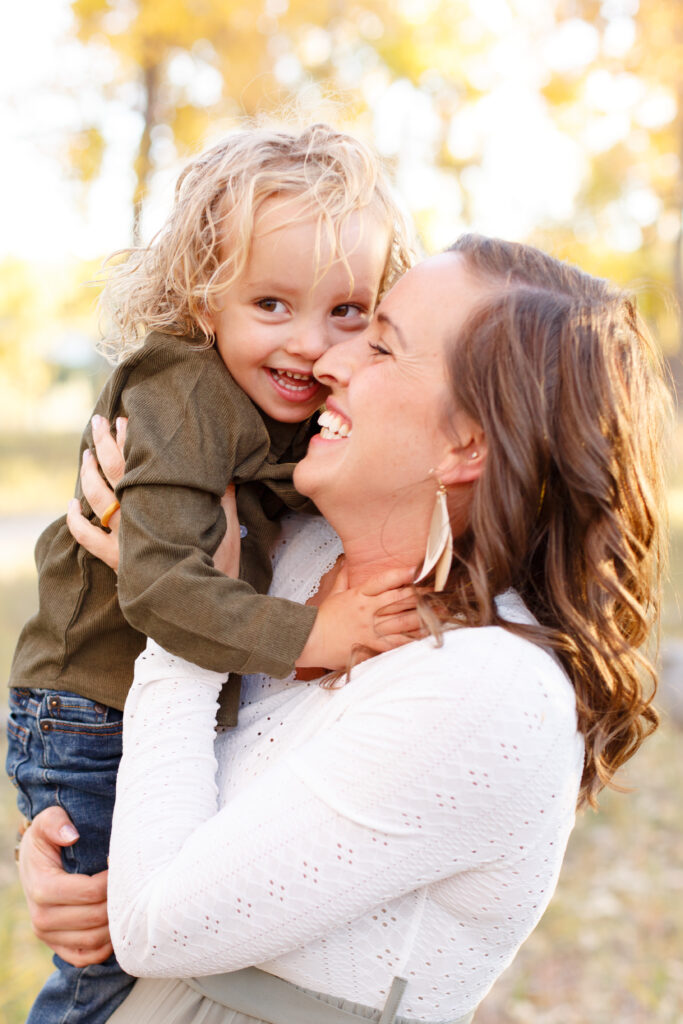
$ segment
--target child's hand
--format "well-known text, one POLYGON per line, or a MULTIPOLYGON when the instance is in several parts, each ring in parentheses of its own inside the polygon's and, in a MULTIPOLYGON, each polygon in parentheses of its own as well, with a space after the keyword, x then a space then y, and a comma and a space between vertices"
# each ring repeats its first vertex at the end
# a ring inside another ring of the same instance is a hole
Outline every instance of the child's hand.
POLYGON ((315 666, 339 671, 347 668, 353 651, 356 661, 410 642, 424 634, 416 609, 416 595, 410 585, 415 570, 389 570, 371 579, 361 586, 348 589, 344 568, 342 569, 330 594, 321 603, 311 634, 297 662, 298 667, 315 666))
MULTIPOLYGON (((83 492, 92 509, 100 518, 117 503, 112 487, 122 478, 125 467, 123 452, 126 434, 127 420, 119 417, 116 422, 116 438, 112 437, 108 420, 96 415, 92 422, 93 439, 95 444, 96 458, 87 449, 84 453, 80 476, 83 492), (109 487, 98 471, 98 462, 109 483, 109 487)), ((108 518, 108 526, 111 532, 107 533, 84 517, 78 499, 71 499, 67 514, 67 524, 72 535, 83 547, 118 572, 119 556, 118 529, 120 515, 117 508, 108 518)))
POLYGON ((79 836, 62 807, 53 806, 39 813, 22 837, 19 852, 19 870, 34 933, 66 961, 78 967, 101 962, 113 952, 109 932, 106 900, 108 871, 91 876, 67 873, 62 866, 60 848, 72 845, 79 836))

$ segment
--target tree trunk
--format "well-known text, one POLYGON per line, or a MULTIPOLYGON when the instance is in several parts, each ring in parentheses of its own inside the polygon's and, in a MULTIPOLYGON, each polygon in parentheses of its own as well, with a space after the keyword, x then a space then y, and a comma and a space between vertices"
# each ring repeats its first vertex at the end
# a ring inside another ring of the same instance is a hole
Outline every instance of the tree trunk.
POLYGON ((142 81, 144 101, 143 108, 144 123, 134 167, 136 179, 133 200, 133 245, 138 246, 141 240, 141 220, 142 206, 147 190, 152 167, 151 162, 151 138, 153 129, 157 122, 157 100, 159 81, 159 65, 153 64, 144 68, 142 81))

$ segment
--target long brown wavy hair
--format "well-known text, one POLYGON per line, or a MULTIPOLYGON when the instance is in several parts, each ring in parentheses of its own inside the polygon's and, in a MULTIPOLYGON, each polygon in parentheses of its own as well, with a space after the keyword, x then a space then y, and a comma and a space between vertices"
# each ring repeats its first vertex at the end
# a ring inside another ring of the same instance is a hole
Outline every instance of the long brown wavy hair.
POLYGON ((664 440, 672 404, 658 353, 629 295, 532 247, 466 234, 449 250, 463 255, 469 270, 494 289, 446 349, 452 408, 461 409, 483 428, 488 449, 483 474, 473 489, 468 529, 455 540, 455 558, 445 592, 422 598, 427 618, 476 626, 499 624, 557 652, 576 691, 579 727, 585 738, 586 756, 579 801, 595 806, 597 794, 658 724, 652 703, 657 673, 647 645, 659 615, 661 561, 665 548, 664 440), (539 626, 507 625, 496 612, 495 595, 516 588, 539 626))

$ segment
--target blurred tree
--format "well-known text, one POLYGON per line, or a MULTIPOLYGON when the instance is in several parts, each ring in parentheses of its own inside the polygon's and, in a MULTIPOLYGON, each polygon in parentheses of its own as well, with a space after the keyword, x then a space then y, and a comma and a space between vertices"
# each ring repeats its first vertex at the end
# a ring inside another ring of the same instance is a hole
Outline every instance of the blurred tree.
POLYGON ((12 407, 12 396, 20 394, 24 403, 37 401, 40 395, 50 382, 50 371, 36 358, 35 337, 50 305, 37 270, 22 260, 7 258, 0 265, 0 411, 0 424, 6 429, 9 424, 5 417, 6 410, 12 407))
POLYGON ((594 28, 599 38, 596 56, 586 65, 557 72, 543 90, 561 126, 580 138, 591 158, 590 170, 578 202, 574 244, 579 248, 591 238, 625 252, 621 272, 635 278, 646 276, 661 285, 658 294, 649 294, 650 313, 656 313, 660 335, 670 356, 679 385, 683 385, 683 322, 679 313, 683 306, 683 4, 676 0, 559 0, 557 10, 558 24, 569 25, 580 19, 594 28), (675 293, 677 311, 667 299, 667 289, 675 293))
MULTIPOLYGON (((340 0, 261 0, 253 6, 239 0, 165 0, 71 0, 79 40, 114 58, 115 78, 102 87, 107 99, 139 110, 141 125, 135 166, 133 238, 139 240, 141 207, 160 153, 167 152, 169 143, 182 154, 199 146, 212 120, 296 106, 298 92, 308 84, 319 96, 344 97, 346 121, 362 116, 379 75, 384 84, 401 77, 436 98, 445 140, 450 115, 474 90, 468 72, 468 61, 485 48, 492 35, 474 20, 469 0, 429 0, 397 4, 391 0, 360 0, 351 6, 340 0)), ((69 153, 78 174, 87 183, 98 175, 105 148, 102 124, 88 123, 73 142, 69 153)))
MULTIPOLYGON (((116 58, 117 76, 108 89, 109 98, 138 108, 142 123, 134 166, 135 180, 133 197, 135 242, 139 240, 140 212, 154 166, 154 144, 159 141, 163 125, 180 148, 193 148, 203 138, 208 113, 219 106, 224 94, 216 73, 223 70, 232 95, 246 102, 249 84, 269 67, 267 38, 258 28, 253 12, 236 0, 167 0, 162 5, 156 0, 73 0, 72 6, 79 38, 86 44, 102 48, 116 58)), ((90 180, 103 148, 101 126, 89 125, 83 134, 88 144, 72 152, 84 180, 90 180)))
MULTIPOLYGON (((70 0, 75 38, 87 52, 88 92, 65 84, 65 94, 71 92, 76 125, 63 148, 64 164, 87 187, 99 180, 109 150, 134 144, 131 181, 133 243, 140 242, 142 208, 155 172, 200 147, 217 126, 245 115, 285 111, 301 118, 328 108, 329 117, 368 135, 372 132, 372 103, 396 81, 404 80, 409 97, 419 92, 434 109, 438 127, 429 160, 442 158, 456 174, 463 168, 449 157, 445 143, 452 111, 478 93, 471 83, 470 62, 486 49, 492 33, 473 16, 471 0, 288 0, 168 0, 70 0)), ((83 266, 35 269, 20 263, 6 269, 0 296, 0 405, 9 410, 5 396, 19 395, 28 410, 54 384, 57 362, 43 359, 64 335, 97 334, 91 309, 94 293, 75 289, 75 281, 94 276, 83 266), (84 321, 80 304, 89 307, 84 321), (75 280, 65 279, 68 268, 75 280)), ((388 156, 413 158, 408 131, 383 147, 388 156)))
POLYGON ((93 392, 101 382, 101 372, 94 354, 88 347, 86 339, 96 333, 94 309, 95 293, 83 287, 83 282, 94 277, 97 268, 94 263, 65 264, 57 266, 46 266, 15 258, 6 258, 0 264, 0 432, 48 426, 49 416, 45 402, 46 396, 55 383, 69 373, 81 373, 87 380, 84 415, 92 402, 93 392))

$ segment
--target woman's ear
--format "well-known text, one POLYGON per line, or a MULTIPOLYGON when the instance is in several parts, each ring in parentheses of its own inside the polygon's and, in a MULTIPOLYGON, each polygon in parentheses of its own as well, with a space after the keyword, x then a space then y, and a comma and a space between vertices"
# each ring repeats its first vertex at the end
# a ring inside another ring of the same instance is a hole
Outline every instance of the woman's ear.
POLYGON ((483 432, 478 428, 472 431, 468 443, 464 446, 459 444, 450 446, 444 458, 435 471, 435 477, 445 485, 449 486, 470 483, 479 478, 483 470, 487 453, 486 441, 483 432))

